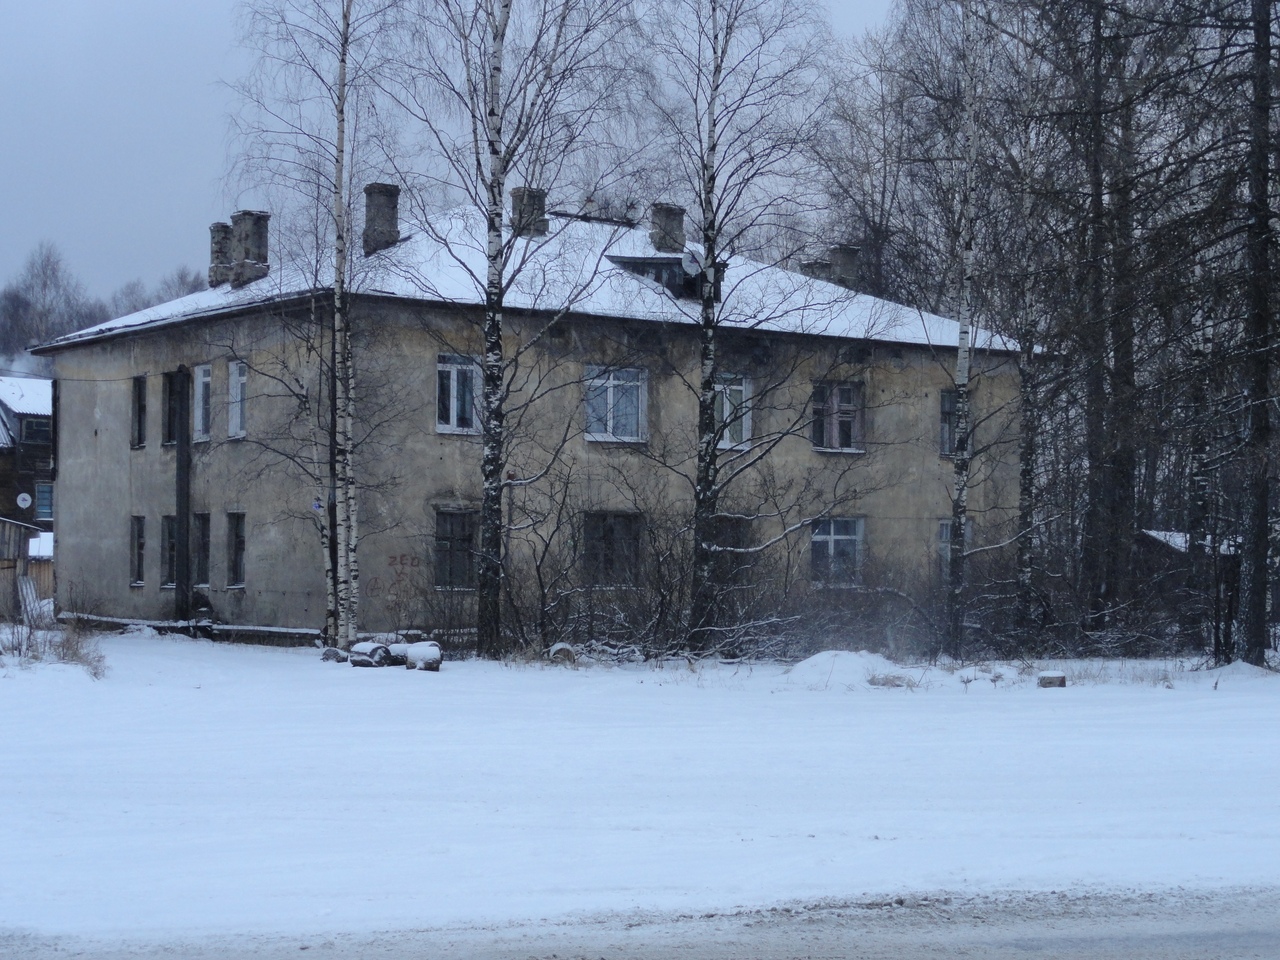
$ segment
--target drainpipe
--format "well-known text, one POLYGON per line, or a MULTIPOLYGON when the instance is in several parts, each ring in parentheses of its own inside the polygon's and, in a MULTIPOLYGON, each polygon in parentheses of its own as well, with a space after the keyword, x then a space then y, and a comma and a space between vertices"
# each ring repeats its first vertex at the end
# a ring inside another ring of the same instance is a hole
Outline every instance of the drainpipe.
POLYGON ((176 467, 175 471, 176 489, 175 503, 176 539, 174 616, 176 620, 187 620, 190 616, 192 588, 190 562, 191 474, 192 445, 190 411, 191 376, 187 366, 180 366, 173 380, 177 396, 176 467))

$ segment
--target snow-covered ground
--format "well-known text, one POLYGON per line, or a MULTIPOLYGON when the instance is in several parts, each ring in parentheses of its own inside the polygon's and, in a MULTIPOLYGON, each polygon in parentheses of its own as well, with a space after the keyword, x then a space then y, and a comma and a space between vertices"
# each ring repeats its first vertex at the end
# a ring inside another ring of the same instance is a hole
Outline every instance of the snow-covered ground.
POLYGON ((764 912, 779 904, 941 904, 942 898, 1086 896, 1090 891, 1190 891, 1209 897, 1280 885, 1280 676, 1240 665, 1203 672, 1175 662, 1037 664, 1067 671, 1067 689, 1040 689, 1033 672, 1008 665, 953 671, 899 667, 869 654, 824 653, 796 666, 559 667, 447 661, 439 674, 321 663, 317 651, 259 648, 135 634, 103 639, 109 673, 97 682, 75 665, 0 666, 0 940, 10 952, 57 937, 163 942, 182 937, 361 937, 376 931, 526 929, 617 918, 764 912))

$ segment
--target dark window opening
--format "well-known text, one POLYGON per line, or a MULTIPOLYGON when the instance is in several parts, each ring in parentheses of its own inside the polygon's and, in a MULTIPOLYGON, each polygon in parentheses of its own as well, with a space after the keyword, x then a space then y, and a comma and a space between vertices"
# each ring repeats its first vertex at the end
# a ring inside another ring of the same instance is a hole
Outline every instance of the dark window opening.
POLYGON ((637 582, 639 571, 641 516, 629 513, 587 513, 584 518, 584 570, 586 582, 599 586, 631 585, 637 582))
POLYGON ((145 447, 146 439, 147 397, 147 376, 137 376, 132 379, 132 412, 131 443, 133 447, 145 447))
POLYGON ((210 554, 210 513, 195 513, 193 519, 192 541, 193 557, 193 583, 198 586, 207 586, 209 582, 210 554))
POLYGON ((44 417, 30 417, 22 419, 21 438, 23 443, 49 445, 52 441, 52 431, 50 418, 44 417))
POLYGON ((175 516, 163 516, 161 532, 161 556, 162 568, 161 585, 171 587, 176 584, 177 556, 177 525, 175 516))
POLYGON ((131 521, 130 575, 132 584, 140 584, 144 583, 145 565, 145 516, 132 516, 131 521))
POLYGON ((163 374, 162 407, 162 444, 175 444, 178 438, 179 424, 181 413, 181 400, 182 378, 177 371, 163 374))
POLYGON ((956 451, 957 407, 957 390, 943 390, 940 394, 940 431, 939 450, 942 455, 954 455, 956 451))
POLYGON ((244 513, 227 513, 228 526, 227 555, 227 586, 244 586, 245 580, 246 526, 244 513))

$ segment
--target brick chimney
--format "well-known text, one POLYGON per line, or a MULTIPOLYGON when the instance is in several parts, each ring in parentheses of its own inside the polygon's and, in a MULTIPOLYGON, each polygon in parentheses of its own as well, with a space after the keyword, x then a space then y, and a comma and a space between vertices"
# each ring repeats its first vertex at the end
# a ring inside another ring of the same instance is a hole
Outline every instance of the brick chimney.
POLYGON ((380 183, 369 183, 364 188, 366 203, 364 230, 362 236, 363 252, 366 257, 395 245, 400 239, 398 224, 398 202, 400 187, 394 184, 380 183))
POLYGON ((218 222, 210 225, 210 263, 208 273, 208 282, 211 289, 231 280, 231 227, 229 223, 218 222))
POLYGON ((511 227, 515 236, 531 236, 536 237, 545 236, 549 229, 549 223, 545 215, 546 190, 529 187, 517 187, 510 191, 512 204, 511 227))
POLYGON ((684 227, 685 207, 667 203, 657 202, 650 206, 650 239, 655 251, 667 253, 684 253, 686 242, 684 227))
POLYGON ((268 248, 268 222, 271 214, 265 212, 241 210, 231 216, 231 283, 233 287, 239 287, 266 276, 269 271, 268 248))
POLYGON ((830 265, 830 272, 829 279, 834 283, 849 289, 855 289, 859 281, 859 260, 860 248, 856 246, 843 244, 837 244, 828 248, 828 261, 830 265))

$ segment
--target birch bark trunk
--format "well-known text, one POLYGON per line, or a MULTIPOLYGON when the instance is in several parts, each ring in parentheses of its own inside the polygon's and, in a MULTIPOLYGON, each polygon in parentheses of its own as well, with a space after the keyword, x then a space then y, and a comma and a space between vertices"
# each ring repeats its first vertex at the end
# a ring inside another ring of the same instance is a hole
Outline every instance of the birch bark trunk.
POLYGON ((500 0, 491 23, 491 43, 488 67, 488 108, 485 123, 488 152, 485 176, 486 200, 486 273, 482 374, 482 491, 477 572, 477 643, 482 656, 499 656, 503 651, 501 613, 504 484, 502 474, 505 461, 504 346, 503 342, 504 306, 502 216, 506 190, 507 166, 503 127, 502 94, 505 43, 511 12, 511 0, 500 0))

